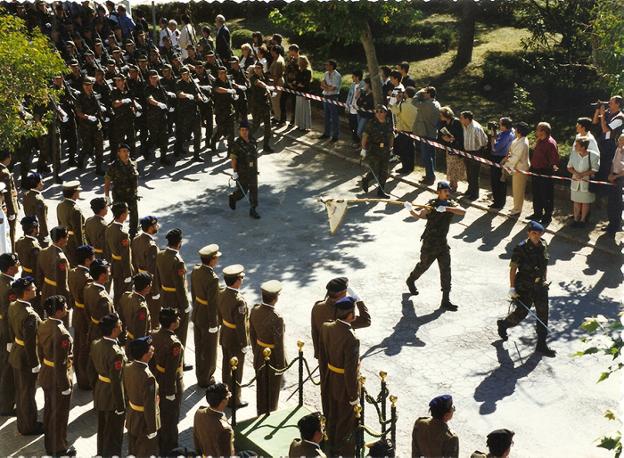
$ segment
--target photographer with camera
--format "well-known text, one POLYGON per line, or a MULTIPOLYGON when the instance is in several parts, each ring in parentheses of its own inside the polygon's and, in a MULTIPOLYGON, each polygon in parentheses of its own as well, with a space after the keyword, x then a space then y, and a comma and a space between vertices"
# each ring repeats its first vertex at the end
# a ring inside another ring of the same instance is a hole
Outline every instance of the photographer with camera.
MULTIPOLYGON (((622 96, 616 95, 610 98, 608 102, 599 101, 591 106, 595 106, 595 110, 592 123, 600 128, 601 134, 598 139, 598 144, 600 151, 600 168, 594 179, 604 181, 607 179, 617 145, 618 139, 624 129, 624 114, 621 110, 624 102, 622 96)), ((601 186, 598 192, 607 193, 606 187, 601 186)))
MULTIPOLYGON (((512 120, 508 117, 501 117, 497 126, 496 122, 489 122, 488 125, 491 147, 491 160, 499 165, 506 156, 515 137, 514 131, 512 127, 512 120)), ((502 168, 492 165, 491 169, 490 180, 493 202, 489 207, 498 210, 504 207, 506 199, 506 182, 502 180, 502 168)))

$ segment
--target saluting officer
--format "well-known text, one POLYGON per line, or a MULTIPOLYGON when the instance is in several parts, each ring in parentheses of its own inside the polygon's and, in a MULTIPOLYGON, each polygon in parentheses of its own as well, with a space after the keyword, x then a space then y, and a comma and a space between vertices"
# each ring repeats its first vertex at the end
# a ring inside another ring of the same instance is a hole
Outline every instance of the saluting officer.
POLYGON ((233 171, 232 178, 237 182, 237 186, 234 192, 229 195, 229 205, 232 210, 236 210, 236 202, 247 195, 250 203, 250 208, 249 215, 255 219, 259 219, 260 217, 256 210, 258 203, 258 156, 256 142, 250 135, 248 122, 245 120, 240 123, 239 136, 232 144, 230 157, 233 171))
POLYGON ((89 202, 94 215, 86 219, 84 226, 85 230, 85 237, 88 244, 93 247, 96 258, 109 260, 109 256, 106 252, 106 244, 105 233, 107 226, 105 218, 108 213, 108 206, 105 198, 101 197, 96 197, 89 202))
POLYGON ((153 334, 154 357, 152 361, 152 371, 155 375, 159 388, 161 412, 161 428, 159 432, 159 447, 161 455, 167 455, 174 449, 178 447, 178 423, 183 391, 183 361, 184 347, 175 332, 180 323, 179 312, 175 309, 166 307, 161 310, 159 320, 161 325, 159 331, 153 334))
POLYGON ((91 346, 93 341, 102 337, 100 325, 103 317, 113 313, 115 310, 113 302, 105 287, 109 279, 109 265, 106 260, 96 259, 90 265, 89 271, 93 281, 86 284, 84 291, 84 297, 85 309, 89 319, 89 328, 88 335, 89 345, 91 346))
POLYGON ((17 255, 10 253, 0 254, 0 367, 0 416, 15 416, 15 388, 13 370, 8 361, 9 357, 10 347, 13 341, 10 335, 8 310, 10 303, 16 300, 16 295, 11 286, 19 270, 20 265, 17 255))
MULTIPOLYGON (((222 350, 222 380, 232 389, 234 383, 240 384, 243 376, 245 354, 249 348, 248 327, 248 309, 246 301, 239 291, 245 276, 243 265, 235 264, 222 269, 226 288, 219 296, 218 309, 222 322, 220 337, 220 342, 222 350), (236 380, 232 380, 230 361, 231 357, 236 357, 238 361, 236 380)), ((240 400, 241 387, 236 390, 235 399, 230 399, 230 406, 234 408, 241 408, 247 406, 248 402, 240 400)))
POLYGON ((429 405, 431 417, 419 417, 415 422, 412 434, 412 456, 421 457, 445 457, 456 458, 459 454, 459 441, 457 435, 451 432, 447 424, 452 418, 455 411, 452 396, 448 395, 442 395, 436 397, 430 401, 429 405))
POLYGON ((119 306, 120 316, 122 320, 128 341, 149 335, 151 327, 149 310, 147 306, 146 297, 150 292, 152 281, 152 276, 146 272, 140 272, 133 277, 134 290, 125 293, 121 296, 119 306))
POLYGON ((85 390, 91 390, 87 371, 90 340, 88 340, 89 320, 85 306, 84 293, 85 286, 93 280, 90 274, 89 269, 95 258, 93 248, 89 245, 83 245, 77 248, 76 253, 78 261, 78 265, 70 270, 68 274, 68 284, 69 292, 68 303, 73 310, 72 315, 72 326, 74 329, 74 355, 73 364, 77 379, 78 388, 85 390))
POLYGON ((264 130, 263 140, 264 142, 264 152, 269 153, 273 152, 269 144, 271 137, 271 98, 270 91, 268 87, 268 79, 263 72, 263 66, 262 62, 257 62, 253 68, 253 73, 250 78, 250 97, 249 102, 253 123, 252 135, 256 134, 261 124, 263 124, 264 130))
POLYGON ((41 174, 34 172, 30 172, 27 176, 23 187, 27 190, 24 197, 23 203, 25 216, 32 216, 36 217, 39 223, 39 232, 38 239, 41 247, 47 247, 49 242, 48 225, 47 218, 48 212, 48 208, 41 192, 44 186, 41 174))
POLYGON ((76 452, 74 446, 68 447, 67 438, 67 429, 72 388, 72 337, 63 322, 68 313, 66 297, 56 295, 46 299, 44 307, 48 317, 39 327, 37 333, 38 341, 39 357, 43 364, 38 377, 39 384, 44 392, 44 419, 43 423, 45 434, 44 441, 47 454, 53 456, 75 456, 76 452))
POLYGON ((128 205, 124 202, 116 202, 112 207, 112 211, 114 219, 112 223, 108 226, 105 232, 105 237, 108 251, 111 257, 111 271, 114 287, 114 302, 117 310, 121 295, 132 288, 132 268, 130 246, 130 237, 123 227, 123 224, 126 220, 128 216, 128 205))
POLYGON ((262 300, 261 304, 256 304, 250 312, 249 321, 250 340, 253 352, 257 381, 256 397, 257 401, 257 410, 258 416, 278 409, 279 397, 283 376, 274 371, 284 369, 287 365, 284 347, 284 333, 285 329, 283 317, 275 311, 275 307, 282 289, 282 284, 276 280, 270 280, 261 285, 262 300), (270 359, 265 361, 263 351, 267 348, 271 350, 270 359), (268 387, 266 375, 267 369, 269 372, 268 387))
POLYGON ((156 272, 156 260, 159 250, 154 237, 160 227, 157 218, 151 215, 142 218, 140 221, 142 232, 131 241, 132 261, 133 267, 135 272, 142 272, 149 273, 152 278, 152 283, 150 291, 146 298, 151 321, 151 329, 157 329, 159 325, 158 319, 161 305, 157 279, 155 278, 156 272))
POLYGON ((390 197, 384 192, 384 186, 389 174, 389 164, 394 138, 393 129, 391 123, 387 122, 387 108, 383 105, 377 105, 375 108, 375 117, 366 126, 362 135, 360 156, 362 160, 366 160, 369 170, 366 175, 362 178, 361 185, 363 191, 367 193, 369 188, 369 182, 376 177, 379 187, 377 191, 377 195, 382 198, 386 198, 390 197))
POLYGON ((36 297, 36 287, 32 277, 21 277, 10 285, 16 296, 16 300, 9 305, 8 313, 10 344, 9 363, 13 369, 16 399, 17 425, 18 432, 23 435, 40 435, 43 431, 42 423, 37 421, 37 406, 35 397, 37 376, 41 368, 37 350, 37 330, 41 323, 40 318, 32 307, 30 301, 36 297))
POLYGON ((359 379, 359 342, 354 333, 351 324, 355 319, 355 301, 353 297, 347 296, 336 302, 336 320, 322 325, 320 337, 319 364, 322 387, 322 401, 324 413, 327 420, 327 432, 329 440, 329 454, 333 456, 353 456, 355 452, 354 432, 357 424, 353 407, 359 403, 359 394, 360 390, 359 379))
POLYGON ((69 233, 66 227, 57 226, 50 231, 50 235, 52 244, 48 247, 40 251, 38 258, 36 271, 38 276, 38 283, 42 288, 40 300, 42 304, 49 297, 54 295, 69 296, 67 277, 70 267, 69 262, 63 250, 67 247, 69 233))
POLYGON ((218 277, 214 270, 217 265, 222 254, 217 244, 209 244, 198 251, 202 264, 196 264, 191 273, 191 295, 193 304, 192 321, 194 325, 194 336, 196 371, 197 382, 200 387, 206 387, 215 383, 214 374, 216 370, 219 324, 218 309, 218 302, 221 291, 218 277))
POLYGON ((538 339, 536 351, 548 357, 554 357, 557 353, 548 347, 546 340, 548 333, 548 296, 547 267, 549 259, 548 246, 545 240, 541 238, 544 232, 544 226, 532 220, 528 225, 528 238, 514 248, 510 264, 510 297, 515 303, 515 308, 505 319, 497 321, 499 335, 503 340, 507 341, 507 329, 517 325, 528 315, 530 306, 535 306, 537 318, 536 329, 538 339))
POLYGON ((78 121, 78 132, 81 142, 81 150, 78 156, 78 168, 82 170, 84 169, 86 161, 95 154, 94 158, 96 167, 95 174, 101 176, 105 174, 102 167, 103 163, 103 144, 102 121, 102 113, 100 104, 95 95, 93 88, 94 78, 88 76, 82 79, 82 91, 75 102, 76 117, 78 121))
POLYGON ((83 230, 85 222, 81 209, 77 205, 77 201, 80 197, 81 186, 79 181, 70 181, 63 184, 63 195, 64 199, 57 205, 57 215, 58 225, 66 228, 69 236, 65 250, 68 259, 72 266, 76 266, 75 250, 77 247, 86 243, 83 230))
POLYGON ((148 366, 154 354, 154 349, 151 336, 145 336, 128 342, 129 354, 133 361, 126 365, 123 372, 123 381, 126 397, 130 408, 127 412, 126 419, 126 427, 128 431, 128 453, 137 457, 145 457, 158 456, 159 452, 157 434, 160 427, 159 387, 154 376, 148 366))
POLYGON ((136 163, 130 159, 130 147, 126 144, 122 143, 117 145, 117 155, 116 159, 108 168, 105 175, 104 192, 107 200, 112 189, 113 204, 125 202, 130 213, 129 233, 132 239, 136 235, 138 228, 138 173, 136 163))
POLYGON ((121 321, 115 312, 101 318, 99 325, 99 332, 102 337, 91 343, 89 371, 91 381, 93 386, 94 408, 98 414, 97 447, 97 456, 106 457, 121 456, 126 402, 126 398, 122 378, 126 357, 124 352, 117 340, 122 331, 121 321))
POLYGON ((15 244, 17 217, 20 208, 17 198, 17 190, 12 172, 8 168, 12 160, 12 155, 7 149, 2 149, 0 152, 0 183, 4 183, 6 185, 3 192, 4 204, 6 207, 6 215, 9 223, 10 233, 11 247, 14 248, 15 244))

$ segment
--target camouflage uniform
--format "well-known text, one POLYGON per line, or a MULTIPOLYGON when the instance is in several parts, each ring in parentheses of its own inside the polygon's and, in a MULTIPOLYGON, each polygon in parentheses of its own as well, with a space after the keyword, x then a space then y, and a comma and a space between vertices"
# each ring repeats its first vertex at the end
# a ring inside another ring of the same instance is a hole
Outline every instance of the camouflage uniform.
POLYGON ((258 206, 258 160, 257 147, 254 139, 250 137, 250 142, 245 142, 242 138, 238 137, 233 143, 230 158, 237 160, 237 172, 239 176, 237 188, 231 196, 237 201, 244 197, 241 187, 247 193, 250 200, 251 207, 254 208, 258 206))
MULTIPOLYGON (((228 139, 228 150, 231 151, 234 141, 234 118, 235 114, 233 106, 233 99, 231 94, 221 94, 213 90, 214 109, 216 125, 216 131, 213 136, 212 142, 214 147, 217 140, 224 136, 228 139)), ((231 83, 228 81, 224 82, 217 79, 212 87, 216 88, 219 87, 227 89, 232 89, 231 83)))
POLYGON ((264 88, 256 86, 256 82, 260 81, 267 84, 267 80, 265 76, 260 77, 255 74, 250 77, 250 98, 249 103, 253 124, 250 133, 254 135, 262 123, 264 127, 264 137, 263 139, 264 145, 268 145, 271 138, 271 100, 269 91, 264 88))
POLYGON ((366 125, 364 132, 368 137, 368 149, 366 161, 371 170, 363 177, 363 182, 368 184, 373 177, 373 172, 379 181, 380 186, 383 187, 389 175, 389 162, 391 154, 391 149, 394 136, 392 126, 389 122, 382 124, 376 118, 372 118, 366 125))

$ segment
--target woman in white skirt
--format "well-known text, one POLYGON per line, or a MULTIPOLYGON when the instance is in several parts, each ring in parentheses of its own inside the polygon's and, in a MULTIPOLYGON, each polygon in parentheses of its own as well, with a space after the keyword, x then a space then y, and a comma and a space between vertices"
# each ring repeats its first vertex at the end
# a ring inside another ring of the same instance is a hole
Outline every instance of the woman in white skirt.
MULTIPOLYGON (((310 100, 297 94, 295 108, 295 124, 300 131, 307 131, 311 129, 311 111, 310 100)), ((306 56, 300 56, 298 61, 299 71, 296 76, 294 84, 297 91, 309 93, 312 76, 312 73, 310 69, 310 62, 306 56)))
POLYGON ((589 190, 589 180, 598 172, 600 163, 600 156, 598 152, 589 149, 590 141, 589 137, 580 137, 575 142, 575 149, 571 152, 568 164, 568 171, 572 174, 571 189, 571 199, 574 204, 574 219, 572 223, 572 227, 584 227, 587 222, 587 218, 590 208, 590 204, 594 202, 595 198, 595 194, 589 190))

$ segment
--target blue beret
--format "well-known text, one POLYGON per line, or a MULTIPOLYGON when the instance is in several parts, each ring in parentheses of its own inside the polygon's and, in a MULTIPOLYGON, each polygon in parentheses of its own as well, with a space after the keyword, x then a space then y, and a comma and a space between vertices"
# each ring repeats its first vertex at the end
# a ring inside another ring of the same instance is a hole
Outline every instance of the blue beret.
POLYGON ((25 217, 21 219, 20 224, 24 227, 30 227, 36 225, 40 225, 36 216, 32 215, 33 216, 25 216, 25 217))
POLYGON ((446 189, 449 190, 451 189, 449 182, 447 181, 442 180, 437 183, 437 191, 446 189))
POLYGON ((129 150, 131 149, 127 143, 119 143, 117 146, 117 151, 119 151, 121 149, 125 149, 129 150))
POLYGON ((94 255, 94 250, 92 246, 90 245, 81 245, 76 248, 76 255, 80 256, 89 257, 93 255, 94 255))
POLYGON ((147 353, 152 342, 152 337, 148 335, 148 336, 143 337, 135 339, 129 342, 129 348, 131 355, 134 359, 139 359, 146 353, 147 353))
POLYGON ((244 119, 240 122, 239 128, 245 128, 249 129, 250 127, 248 120, 244 119))
POLYGON ((344 310, 349 310, 354 308, 356 303, 356 299, 350 296, 346 296, 337 301, 335 305, 337 309, 344 310))
POLYGON ((32 284, 34 283, 34 278, 30 276, 24 276, 26 277, 22 277, 15 280, 11 283, 11 288, 15 289, 19 291, 23 291, 24 290, 32 284))
POLYGON ((140 224, 143 229, 145 229, 157 223, 159 221, 158 220, 155 216, 149 215, 140 219, 140 224))
POLYGON ((430 409, 441 409, 448 410, 453 404, 453 399, 451 395, 445 394, 447 395, 441 395, 434 398, 430 401, 429 405, 430 409))
POLYGON ((528 224, 528 230, 531 231, 544 232, 545 230, 543 225, 535 221, 530 221, 528 224))

